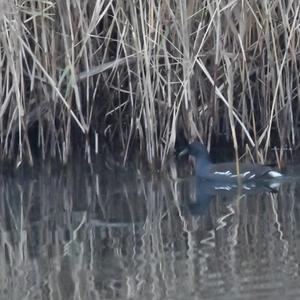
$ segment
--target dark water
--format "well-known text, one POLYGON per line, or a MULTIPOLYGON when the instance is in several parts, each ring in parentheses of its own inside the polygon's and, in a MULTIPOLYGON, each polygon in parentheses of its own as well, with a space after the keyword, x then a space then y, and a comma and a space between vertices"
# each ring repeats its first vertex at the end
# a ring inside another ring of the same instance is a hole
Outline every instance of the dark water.
POLYGON ((137 165, 124 170, 96 165, 92 170, 77 163, 64 168, 42 165, 33 170, 23 170, 13 175, 0 175, 0 299, 300 299, 299 265, 300 257, 300 180, 292 176, 279 185, 263 183, 224 190, 218 187, 197 182, 194 178, 181 179, 173 167, 168 174, 146 174, 137 165))

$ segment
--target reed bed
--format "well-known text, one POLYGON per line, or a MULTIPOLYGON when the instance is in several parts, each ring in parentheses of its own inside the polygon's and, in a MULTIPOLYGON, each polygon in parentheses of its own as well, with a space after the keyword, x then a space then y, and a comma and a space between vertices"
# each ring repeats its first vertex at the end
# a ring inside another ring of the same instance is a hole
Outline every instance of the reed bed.
POLYGON ((122 153, 122 160, 126 161, 130 153, 135 149, 144 154, 149 163, 159 160, 163 165, 169 153, 174 149, 176 138, 180 134, 189 140, 199 138, 210 144, 224 137, 234 145, 236 152, 249 149, 256 155, 256 160, 263 161, 272 145, 281 149, 278 158, 282 159, 284 147, 297 147, 299 140, 299 97, 300 91, 299 68, 299 1, 202 1, 194 0, 153 1, 82 0, 66 1, 18 1, 8 0, 0 2, 0 146, 2 159, 12 159, 19 163, 26 159, 33 164, 35 152, 45 158, 50 155, 66 162, 72 152, 80 146, 87 155, 101 150, 104 144, 112 145, 122 153))

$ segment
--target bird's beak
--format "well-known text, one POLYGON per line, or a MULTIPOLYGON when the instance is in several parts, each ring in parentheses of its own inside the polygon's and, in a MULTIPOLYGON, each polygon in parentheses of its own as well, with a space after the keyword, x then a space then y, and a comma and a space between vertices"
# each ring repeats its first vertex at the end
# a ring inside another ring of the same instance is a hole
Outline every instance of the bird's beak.
POLYGON ((187 147, 181 151, 178 155, 180 157, 187 154, 188 152, 188 148, 187 147))

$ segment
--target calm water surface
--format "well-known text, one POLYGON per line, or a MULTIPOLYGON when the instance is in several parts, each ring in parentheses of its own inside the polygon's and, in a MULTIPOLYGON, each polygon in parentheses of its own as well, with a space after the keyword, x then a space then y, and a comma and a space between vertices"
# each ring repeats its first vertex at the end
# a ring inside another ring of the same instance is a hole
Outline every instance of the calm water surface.
POLYGON ((278 186, 262 183, 234 188, 208 185, 191 177, 182 179, 173 167, 168 174, 147 174, 135 165, 124 170, 102 166, 96 163, 93 170, 77 163, 64 168, 42 165, 32 170, 23 169, 14 175, 0 175, 0 299, 300 299, 299 265, 300 259, 300 181, 293 175, 278 186))

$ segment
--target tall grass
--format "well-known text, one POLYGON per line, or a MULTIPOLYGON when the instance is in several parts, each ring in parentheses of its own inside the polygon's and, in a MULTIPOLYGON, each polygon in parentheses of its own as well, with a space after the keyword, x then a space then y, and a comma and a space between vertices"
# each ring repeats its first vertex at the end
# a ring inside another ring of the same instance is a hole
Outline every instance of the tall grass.
POLYGON ((79 143, 88 155, 106 141, 122 150, 122 158, 125 162, 134 144, 151 163, 158 159, 163 165, 169 152, 174 148, 176 137, 180 131, 190 140, 198 137, 210 143, 223 135, 234 144, 237 153, 240 148, 253 150, 257 160, 264 161, 270 147, 275 145, 281 149, 278 160, 282 158, 284 146, 293 147, 299 142, 298 128, 300 83, 299 76, 299 1, 181 1, 141 1, 94 0, 54 1, 17 1, 9 0, 0 2, 0 146, 2 158, 14 158, 17 150, 17 162, 22 162, 24 156, 33 163, 33 149, 37 149, 44 159, 48 154, 66 161, 79 143))

